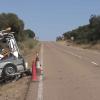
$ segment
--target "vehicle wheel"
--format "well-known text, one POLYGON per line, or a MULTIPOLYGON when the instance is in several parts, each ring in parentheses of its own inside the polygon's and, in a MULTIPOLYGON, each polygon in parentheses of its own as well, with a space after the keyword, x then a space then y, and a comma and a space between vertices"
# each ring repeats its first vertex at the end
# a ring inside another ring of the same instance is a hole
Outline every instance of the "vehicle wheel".
POLYGON ((32 73, 30 69, 29 69, 24 73, 28 76, 32 75, 32 73))
POLYGON ((16 71, 16 66, 12 65, 13 64, 9 64, 5 66, 3 70, 3 75, 6 76, 10 76, 11 74, 15 74, 17 70, 16 71))

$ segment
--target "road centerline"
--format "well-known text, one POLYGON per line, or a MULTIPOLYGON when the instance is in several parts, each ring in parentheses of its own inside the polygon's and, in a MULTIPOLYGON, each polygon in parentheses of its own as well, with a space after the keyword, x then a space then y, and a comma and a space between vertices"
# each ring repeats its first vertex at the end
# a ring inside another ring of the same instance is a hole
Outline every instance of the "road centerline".
POLYGON ((95 65, 99 65, 95 62, 94 61, 90 62, 95 65))

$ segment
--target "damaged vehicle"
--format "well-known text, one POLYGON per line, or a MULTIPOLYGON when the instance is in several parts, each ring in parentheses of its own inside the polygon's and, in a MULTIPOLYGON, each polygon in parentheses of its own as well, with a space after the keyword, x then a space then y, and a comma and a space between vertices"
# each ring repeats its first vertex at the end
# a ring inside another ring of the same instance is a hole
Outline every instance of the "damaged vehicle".
POLYGON ((20 52, 13 34, 13 32, 10 32, 11 28, 8 28, 5 30, 0 31, 0 78, 3 78, 17 75, 25 73, 28 74, 26 73, 30 73, 30 69, 28 67, 28 63, 26 62, 25 61, 20 52))

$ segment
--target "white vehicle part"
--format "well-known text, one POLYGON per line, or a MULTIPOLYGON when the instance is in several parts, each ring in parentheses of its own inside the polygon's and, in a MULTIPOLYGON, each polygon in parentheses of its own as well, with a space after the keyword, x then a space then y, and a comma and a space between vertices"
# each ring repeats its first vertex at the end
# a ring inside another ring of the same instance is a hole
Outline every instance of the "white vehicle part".
POLYGON ((26 61, 25 64, 26 69, 28 69, 28 63, 26 61))
POLYGON ((16 51, 14 51, 13 54, 17 59, 18 57, 18 52, 16 51))
POLYGON ((17 66, 17 71, 24 71, 24 69, 23 65, 17 65, 16 68, 17 66))
POLYGON ((0 61, 4 56, 0 54, 0 61))
POLYGON ((9 42, 9 46, 11 50, 11 52, 17 59, 18 57, 18 53, 16 45, 16 41, 15 43, 14 39, 10 39, 9 42))
POLYGON ((3 36, 8 34, 9 33, 4 33, 0 32, 0 36, 3 36))

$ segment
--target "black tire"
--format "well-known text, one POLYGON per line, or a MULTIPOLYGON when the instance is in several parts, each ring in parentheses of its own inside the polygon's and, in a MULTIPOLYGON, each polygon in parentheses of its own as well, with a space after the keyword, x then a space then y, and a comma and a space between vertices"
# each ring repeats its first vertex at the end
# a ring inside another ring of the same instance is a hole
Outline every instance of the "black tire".
POLYGON ((24 73, 28 76, 32 75, 32 73, 30 69, 29 69, 24 73))
POLYGON ((7 76, 11 76, 13 74, 14 75, 17 71, 16 66, 12 64, 8 64, 4 67, 3 71, 3 75, 4 77, 7 76))

